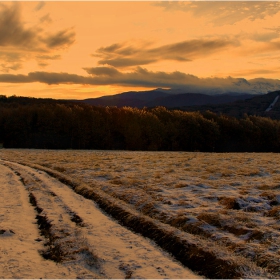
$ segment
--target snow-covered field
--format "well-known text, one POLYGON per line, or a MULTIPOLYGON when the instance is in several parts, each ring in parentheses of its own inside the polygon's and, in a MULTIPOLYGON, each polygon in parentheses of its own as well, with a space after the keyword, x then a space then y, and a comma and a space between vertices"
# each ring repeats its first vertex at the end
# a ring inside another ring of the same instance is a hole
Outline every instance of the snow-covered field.
MULTIPOLYGON (((280 278, 280 154, 235 153, 221 154, 173 152, 82 151, 10 150, 2 149, 0 153, 1 180, 7 179, 1 185, 5 195, 0 197, 6 204, 7 196, 15 206, 16 213, 8 213, 19 221, 9 218, 9 223, 3 213, 0 217, 0 229, 11 229, 16 233, 4 232, 0 237, 0 242, 9 238, 16 238, 18 232, 25 231, 17 228, 22 221, 21 215, 27 215, 30 220, 30 228, 34 226, 35 212, 32 217, 29 203, 26 197, 31 193, 36 199, 36 204, 52 222, 51 231, 62 232, 67 228, 69 233, 56 237, 62 247, 68 242, 81 249, 66 248, 73 260, 63 260, 56 275, 42 274, 43 278, 71 278, 78 274, 82 277, 121 278, 192 278, 196 277, 156 247, 150 248, 154 244, 144 238, 145 244, 132 237, 124 237, 131 233, 120 233, 124 228, 114 222, 114 226, 104 223, 105 215, 99 218, 99 210, 92 210, 89 205, 90 201, 76 194, 72 190, 38 169, 51 170, 68 178, 72 178, 85 189, 90 189, 102 193, 115 203, 142 217, 152 220, 164 230, 174 233, 181 244, 189 244, 190 266, 207 277, 225 275, 229 272, 229 278, 238 276, 246 278, 258 277, 267 278, 280 278), (224 270, 225 274, 206 273, 204 269, 211 258, 221 261, 220 267, 214 270, 224 270), (16 198, 23 192, 22 187, 14 193, 7 191, 20 183, 25 186, 27 193, 20 198, 16 198), (84 226, 71 222, 71 214, 83 220, 84 226), (24 206, 29 211, 28 215, 18 210, 24 206), (78 243, 72 240, 76 236, 82 236, 78 243), (13 164, 11 162, 23 163, 28 166, 13 164), (22 205, 16 199, 26 200, 22 205), (84 265, 85 254, 89 260, 84 265), (230 274, 235 268, 238 274, 230 274), (34 170, 34 164, 39 165, 34 170)), ((0 255, 0 278, 16 278, 16 274, 5 274, 9 266, 7 258, 0 255)), ((39 246, 46 248, 39 242, 33 242, 40 234, 34 230, 30 247, 34 251, 39 246)), ((5 211, 11 206, 1 206, 5 211)), ((42 258, 41 262, 52 262, 42 258)), ((20 261, 14 257, 10 258, 20 261)))

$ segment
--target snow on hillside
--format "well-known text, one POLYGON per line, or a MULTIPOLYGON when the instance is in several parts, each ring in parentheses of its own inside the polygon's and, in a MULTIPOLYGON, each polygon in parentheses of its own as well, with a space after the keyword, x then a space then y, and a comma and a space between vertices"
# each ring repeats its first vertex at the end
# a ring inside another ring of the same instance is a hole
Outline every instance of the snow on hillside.
POLYGON ((278 100, 279 99, 279 95, 277 95, 273 101, 265 111, 265 112, 269 112, 274 106, 278 100))
POLYGON ((85 184, 90 188, 101 190, 110 196, 123 202, 136 211, 172 227, 210 247, 215 251, 222 251, 224 255, 230 257, 241 266, 252 267, 252 271, 244 271, 245 278, 258 277, 255 272, 258 267, 260 272, 259 276, 266 278, 271 274, 273 278, 280 278, 280 219, 280 170, 278 154, 236 153, 219 154, 175 152, 138 152, 116 151, 56 151, 34 150, 2 150, 0 158, 11 161, 22 162, 32 162, 56 170, 85 184))

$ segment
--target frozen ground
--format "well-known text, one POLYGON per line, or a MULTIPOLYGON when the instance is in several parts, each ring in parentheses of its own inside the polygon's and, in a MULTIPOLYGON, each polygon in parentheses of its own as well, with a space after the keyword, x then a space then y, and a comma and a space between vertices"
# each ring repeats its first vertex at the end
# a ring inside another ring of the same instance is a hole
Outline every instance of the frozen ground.
MULTIPOLYGON (((280 154, 221 154, 162 152, 72 151, 14 150, 1 150, 0 158, 7 161, 40 165, 60 172, 94 190, 99 190, 130 207, 134 211, 140 213, 175 229, 185 238, 196 240, 216 256, 223 252, 223 256, 236 265, 237 269, 244 268, 242 278, 265 277, 280 278, 280 219, 280 154)), ((176 270, 162 272, 163 267, 156 265, 148 271, 148 275, 140 274, 147 269, 143 260, 138 268, 139 260, 129 263, 128 259, 137 254, 137 241, 130 245, 126 243, 120 247, 126 249, 125 253, 114 253, 113 249, 124 241, 119 241, 109 246, 111 248, 105 257, 106 249, 100 247, 95 249, 96 244, 92 241, 92 236, 106 238, 101 228, 90 234, 81 226, 76 233, 74 227, 73 234, 84 236, 88 248, 94 248, 94 252, 89 252, 101 259, 92 272, 105 277, 113 277, 104 265, 113 261, 114 256, 118 256, 122 260, 115 263, 115 268, 122 273, 118 278, 130 277, 159 278, 195 278, 190 275, 184 276, 171 273, 180 273, 176 270)), ((55 193, 57 199, 67 198, 66 206, 84 220, 96 229, 103 223, 98 220, 95 226, 87 220, 93 216, 91 212, 87 213, 86 202, 80 203, 74 199, 73 191, 67 187, 68 193, 57 193, 60 188, 53 183, 42 184, 38 181, 41 191, 33 192, 40 204, 44 199, 43 190, 55 193)), ((5 168, 10 168, 16 172, 29 174, 36 172, 25 167, 8 164, 5 168)), ((76 260, 75 266, 81 266, 80 253, 74 253, 76 260)), ((108 236, 109 240, 119 235, 115 232, 108 236)), ((154 255, 144 250, 143 256, 154 255)), ((44 173, 39 174, 35 176, 41 180, 44 173)), ((158 258, 152 257, 153 261, 145 263, 152 264, 158 258)), ((173 262, 166 266, 173 268, 173 262)), ((55 209, 56 216, 60 212, 55 209)), ((45 210, 46 206, 39 206, 45 210)), ((181 273, 187 273, 180 269, 181 273)))
POLYGON ((65 278, 115 278, 119 279, 130 278, 196 278, 199 277, 177 262, 147 239, 135 234, 118 224, 100 211, 93 201, 88 200, 75 193, 68 187, 45 173, 26 166, 6 161, 0 161, 0 183, 1 187, 0 206, 0 278, 54 278, 58 279, 65 278))

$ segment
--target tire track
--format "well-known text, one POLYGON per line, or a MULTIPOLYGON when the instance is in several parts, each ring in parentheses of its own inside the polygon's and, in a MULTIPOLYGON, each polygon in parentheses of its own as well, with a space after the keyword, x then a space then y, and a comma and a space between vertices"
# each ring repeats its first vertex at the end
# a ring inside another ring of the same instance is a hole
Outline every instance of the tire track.
MULTIPOLYGON (((209 278, 242 278, 260 277, 269 278, 274 277, 264 269, 259 267, 254 263, 241 256, 236 256, 224 251, 223 247, 191 234, 181 232, 168 225, 161 223, 141 214, 137 213, 119 200, 113 198, 99 190, 93 189, 72 179, 65 176, 65 175, 50 169, 31 163, 27 164, 33 168, 45 171, 52 176, 70 187, 76 192, 89 199, 97 202, 100 207, 120 222, 124 226, 140 234, 153 240, 166 251, 170 252, 179 260, 184 264, 199 272, 209 278)), ((125 264, 119 267, 127 267, 125 264)), ((61 193, 59 197, 64 197, 61 193)))
POLYGON ((114 278, 155 278, 198 278, 191 271, 183 267, 168 255, 141 236, 136 235, 116 223, 110 218, 101 213, 93 201, 86 199, 55 179, 42 172, 29 167, 14 163, 6 162, 7 165, 17 171, 30 193, 30 200, 38 211, 37 218, 40 229, 48 239, 47 248, 43 253, 44 257, 50 258, 63 263, 72 263, 83 262, 79 258, 82 245, 79 240, 83 239, 87 247, 88 251, 94 252, 94 259, 95 263, 90 264, 85 262, 86 266, 82 267, 97 272, 103 277, 114 278))
POLYGON ((0 222, 0 278, 4 279, 9 278, 13 279, 46 278, 59 279, 68 278, 75 278, 80 275, 70 267, 55 263, 52 261, 43 259, 38 252, 44 249, 43 242, 47 242, 45 238, 41 236, 37 227, 36 218, 36 212, 29 202, 28 192, 18 174, 17 175, 0 160, 0 222))
POLYGON ((60 263, 67 265, 71 265, 71 269, 78 273, 76 277, 81 278, 104 278, 104 274, 100 268, 97 257, 93 251, 88 246, 87 241, 77 227, 81 222, 77 217, 74 221, 75 213, 62 204, 60 200, 54 192, 50 191, 44 183, 36 176, 27 172, 18 165, 8 163, 4 164, 11 169, 17 175, 28 191, 29 201, 36 211, 37 212, 36 219, 41 234, 46 240, 43 249, 39 250, 39 252, 45 259, 60 263))

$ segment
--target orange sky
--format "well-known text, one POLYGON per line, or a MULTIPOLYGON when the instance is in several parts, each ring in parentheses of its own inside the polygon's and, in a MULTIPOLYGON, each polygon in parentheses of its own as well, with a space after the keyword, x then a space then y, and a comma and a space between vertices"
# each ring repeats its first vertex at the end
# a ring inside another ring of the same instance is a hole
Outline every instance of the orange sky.
POLYGON ((119 93, 131 90, 141 90, 157 88, 180 88, 201 85, 205 88, 213 86, 226 87, 250 81, 255 78, 265 78, 264 82, 279 86, 280 60, 280 2, 227 1, 188 2, 138 2, 132 1, 116 2, 32 2, 0 2, 0 93, 8 96, 13 95, 72 99, 81 99, 119 93), (242 77, 247 80, 235 80, 242 77))

